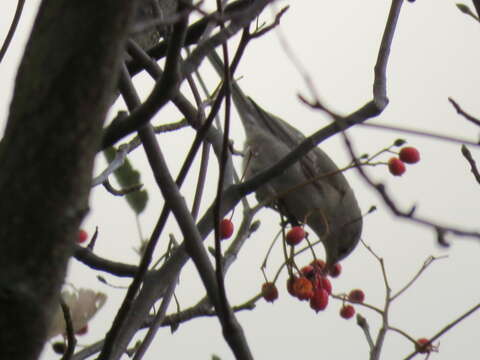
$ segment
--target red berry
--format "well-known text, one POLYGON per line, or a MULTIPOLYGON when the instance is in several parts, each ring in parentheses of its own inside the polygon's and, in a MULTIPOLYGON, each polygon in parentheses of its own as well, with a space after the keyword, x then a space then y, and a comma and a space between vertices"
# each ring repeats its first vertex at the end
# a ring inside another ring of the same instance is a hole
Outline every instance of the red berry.
POLYGON ((317 287, 322 289, 326 290, 328 294, 331 294, 332 292, 332 285, 328 278, 327 277, 318 275, 316 279, 317 281, 316 283, 317 287))
POLYGON ((312 266, 316 269, 317 272, 321 272, 325 267, 325 261, 324 261, 320 259, 315 259, 309 264, 312 266))
POLYGON ((420 154, 418 150, 414 147, 405 147, 400 150, 399 155, 400 160, 406 163, 412 164, 416 163, 420 161, 420 154))
POLYGON ((316 311, 317 312, 323 310, 327 307, 329 299, 329 295, 327 291, 324 289, 317 289, 314 294, 312 298, 310 300, 310 307, 316 311))
POLYGON ((219 230, 220 238, 221 239, 227 239, 231 237, 234 231, 234 226, 231 220, 226 218, 220 222, 219 230))
POLYGON ((340 316, 345 319, 349 319, 353 317, 355 313, 355 310, 353 306, 349 305, 345 305, 341 308, 340 312, 340 316))
POLYGON ((393 157, 388 161, 388 167, 391 174, 395 176, 401 176, 406 170, 405 164, 400 159, 393 157))
POLYGON ((339 276, 341 274, 342 270, 342 265, 341 267, 340 263, 337 263, 330 269, 329 274, 330 276, 335 278, 339 276))
POLYGON ((351 290, 348 296, 348 298, 351 302, 358 303, 363 303, 365 296, 364 292, 360 289, 353 289, 355 290, 351 290))
POLYGON ((78 233, 77 242, 77 243, 81 243, 85 242, 88 238, 88 234, 85 230, 81 229, 80 229, 78 233))
POLYGON ((428 339, 424 338, 421 338, 416 341, 416 350, 420 353, 429 353, 435 350, 434 346, 430 343, 428 339))
POLYGON ((310 279, 311 278, 313 278, 315 274, 315 270, 313 266, 309 265, 305 266, 300 269, 301 274, 306 277, 310 279))
POLYGON ((268 282, 267 282, 262 285, 262 295, 264 299, 268 302, 272 302, 273 303, 278 297, 278 291, 274 283, 268 282))
POLYGON ((303 228, 299 226, 295 226, 290 229, 286 235, 286 241, 289 245, 294 246, 298 244, 305 238, 306 234, 303 228))
POLYGON ((82 328, 75 332, 76 335, 80 335, 81 336, 87 334, 88 330, 88 324, 86 324, 86 325, 82 327, 82 328))
POLYGON ((287 281, 287 290, 291 295, 296 297, 296 294, 294 288, 294 284, 298 277, 294 275, 292 275, 287 281))
POLYGON ((309 280, 305 277, 299 277, 294 281, 293 286, 293 291, 296 297, 301 300, 307 300, 313 297, 314 295, 314 291, 313 286, 310 280, 309 280))

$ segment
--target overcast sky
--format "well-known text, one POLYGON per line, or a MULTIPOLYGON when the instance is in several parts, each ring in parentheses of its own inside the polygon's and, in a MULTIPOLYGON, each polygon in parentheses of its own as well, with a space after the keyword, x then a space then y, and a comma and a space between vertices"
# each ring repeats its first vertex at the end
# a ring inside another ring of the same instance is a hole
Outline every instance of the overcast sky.
MULTIPOLYGON (((457 115, 447 98, 452 96, 467 112, 480 117, 479 24, 456 9, 454 1, 418 0, 404 5, 395 37, 388 69, 388 93, 390 104, 383 114, 370 122, 442 134, 476 142, 479 134, 478 128, 457 115)), ((479 239, 449 237, 453 246, 444 250, 436 244, 435 233, 430 229, 393 217, 376 193, 351 169, 346 175, 357 196, 363 213, 375 204, 379 210, 365 218, 362 238, 384 260, 392 288, 397 291, 415 274, 429 255, 449 255, 446 259, 435 262, 411 288, 395 302, 390 311, 390 323, 416 338, 429 337, 480 301, 479 239)), ((338 113, 349 114, 372 98, 373 69, 390 2, 350 0, 322 2, 293 2, 282 20, 281 33, 312 79, 321 98, 338 113)), ((368 173, 385 184, 399 206, 417 205, 418 214, 441 224, 479 231, 478 216, 480 189, 460 152, 460 144, 366 127, 359 127, 348 131, 358 152, 373 154, 401 137, 421 151, 421 163, 409 167, 402 177, 392 177, 384 166, 369 168, 368 173)), ((368 359, 368 347, 363 333, 353 320, 342 320, 338 314, 341 303, 332 299, 326 311, 316 314, 307 305, 289 296, 284 286, 286 278, 284 273, 279 282, 280 298, 273 305, 260 301, 254 311, 238 314, 256 359, 322 358, 329 359, 368 359)), ((328 118, 300 103, 296 94, 309 94, 304 82, 282 47, 274 31, 250 45, 237 75, 243 76, 240 86, 267 110, 290 122, 307 134, 327 124, 328 118)), ((122 199, 114 198, 100 187, 91 192, 91 212, 82 226, 91 233, 99 226, 98 254, 120 261, 134 263, 139 260, 132 248, 138 244, 138 232, 133 214, 122 199)), ((161 329, 157 342, 145 359, 158 359, 161 353, 165 359, 209 359, 213 353, 226 360, 234 358, 222 337, 218 321, 214 318, 195 320, 181 326, 172 337, 169 329, 161 329)), ((260 213, 261 229, 251 238, 227 277, 227 289, 232 304, 241 303, 257 293, 263 281, 259 268, 271 241, 279 228, 279 218, 266 209, 260 213)), ((335 293, 347 292, 353 288, 362 288, 366 294, 366 301, 378 307, 383 307, 385 290, 379 265, 364 247, 360 246, 343 264, 344 273, 332 282, 335 293)), ((107 287, 96 280, 96 273, 72 260, 68 281, 79 287, 89 287, 108 294, 107 304, 90 325, 90 333, 78 340, 85 345, 99 339, 108 329, 125 292, 107 287)), ((39 0, 32 0, 25 5, 25 13, 11 47, 0 67, 2 86, 0 105, 2 130, 7 117, 14 76, 39 0)), ((480 316, 477 312, 440 339, 440 353, 432 355, 431 359, 476 358, 480 352, 478 343, 480 316)), ((137 150, 132 156, 150 196, 149 206, 139 220, 145 236, 150 233, 163 203, 141 150, 137 150)), ((175 175, 192 139, 192 130, 184 130, 160 137, 162 146, 175 175)), ((205 294, 193 265, 189 263, 183 272, 176 294, 183 309, 193 304, 205 294)), ((394 332, 389 331, 383 352, 383 359, 402 359, 414 349, 410 342, 394 332)), ((342 167, 350 162, 340 136, 322 143, 322 148, 342 167)), ((2 3, 0 38, 6 33, 16 2, 12 0, 2 3)), ((182 116, 169 106, 156 116, 155 124, 178 121, 182 116)), ((282 250, 276 246, 266 272, 272 279, 282 259, 282 250)), ((356 307, 367 320, 374 335, 378 331, 379 315, 367 309, 356 307)), ((236 147, 241 148, 245 136, 237 118, 231 134, 236 147)), ((191 202, 196 177, 193 173, 184 186, 186 199, 191 202)), ((139 76, 137 80, 144 97, 153 85, 148 78, 139 76)), ((213 199, 215 179, 212 171, 207 199, 213 199)), ((103 157, 99 155, 96 167, 97 174, 106 166, 103 157)), ((127 281, 106 276, 113 285, 128 285, 127 281)), ((47 347, 42 360, 57 359, 47 347)), ((470 146, 474 158, 480 161, 480 150, 470 146)), ((178 230, 170 220, 169 229, 181 240, 178 230)), ((233 220, 238 224, 242 212, 238 209, 233 220)), ((267 9, 264 19, 271 15, 267 9)))

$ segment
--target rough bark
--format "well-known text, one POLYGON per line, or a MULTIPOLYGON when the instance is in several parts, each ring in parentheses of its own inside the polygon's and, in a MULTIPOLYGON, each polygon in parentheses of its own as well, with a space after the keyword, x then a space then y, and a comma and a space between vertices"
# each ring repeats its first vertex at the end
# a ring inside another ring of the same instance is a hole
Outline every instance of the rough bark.
POLYGON ((67 262, 71 254, 79 225, 87 210, 93 161, 99 145, 101 130, 115 83, 125 41, 136 2, 131 0, 84 0, 80 1, 58 0, 44 0, 41 5, 17 75, 8 121, 0 151, 0 327, 0 359, 30 360, 37 359, 43 346, 52 310, 58 303, 58 295, 65 276, 67 262))

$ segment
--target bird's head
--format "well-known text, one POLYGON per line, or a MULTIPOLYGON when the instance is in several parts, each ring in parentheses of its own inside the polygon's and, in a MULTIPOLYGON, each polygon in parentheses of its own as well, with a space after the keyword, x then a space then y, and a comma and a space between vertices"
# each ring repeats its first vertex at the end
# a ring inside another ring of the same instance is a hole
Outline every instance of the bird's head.
POLYGON ((321 238, 325 248, 327 270, 331 270, 335 264, 347 257, 355 248, 359 242, 362 230, 362 218, 352 219, 350 222, 343 224, 337 228, 333 227, 328 234, 321 238))

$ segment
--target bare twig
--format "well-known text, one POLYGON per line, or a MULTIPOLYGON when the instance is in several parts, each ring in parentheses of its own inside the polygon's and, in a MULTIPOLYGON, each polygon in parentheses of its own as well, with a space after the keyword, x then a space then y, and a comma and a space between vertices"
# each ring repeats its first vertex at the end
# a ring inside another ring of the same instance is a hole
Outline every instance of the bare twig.
POLYGON ((476 142, 466 139, 458 138, 428 131, 423 131, 392 126, 379 124, 375 123, 361 123, 360 126, 385 130, 401 133, 430 138, 446 141, 459 144, 465 144, 478 147, 480 145, 476 142))
POLYGON ((257 38, 262 36, 279 25, 280 23, 281 18, 286 12, 289 8, 289 6, 285 6, 277 13, 274 20, 271 24, 260 29, 251 34, 250 35, 251 38, 257 38))
MULTIPOLYGON (((113 123, 107 128, 104 134, 101 147, 103 149, 112 145, 125 136, 138 129, 145 124, 169 101, 173 98, 176 93, 178 88, 187 75, 195 71, 211 50, 222 44, 245 26, 261 12, 272 0, 257 0, 250 5, 248 9, 244 10, 241 17, 238 17, 222 30, 208 39, 201 42, 191 54, 182 64, 180 71, 175 67, 179 64, 179 52, 184 43, 185 37, 185 27, 182 27, 182 33, 174 32, 178 34, 178 38, 172 36, 169 41, 171 47, 170 54, 177 54, 174 56, 167 56, 167 60, 164 74, 144 103, 133 112, 132 112, 128 118, 121 122, 113 123)), ((185 21, 180 21, 177 25, 185 21)))
POLYGON ((385 286, 385 302, 383 311, 382 316, 382 326, 379 331, 376 339, 374 349, 371 353, 371 360, 375 360, 380 359, 381 350, 383 346, 388 329, 389 325, 389 313, 391 302, 391 293, 392 291, 388 279, 385 266, 383 259, 379 257, 371 251, 375 256, 379 262, 381 268, 385 286))
MULTIPOLYGON (((223 43, 222 48, 225 66, 224 68, 225 94, 225 100, 224 109, 225 113, 224 120, 224 130, 222 148, 220 159, 220 165, 215 202, 214 203, 214 225, 215 261, 215 270, 219 293, 219 306, 216 311, 223 312, 219 315, 230 322, 229 313, 229 306, 224 282, 220 230, 220 213, 225 177, 225 169, 229 154, 229 145, 230 123, 231 108, 230 83, 231 71, 229 67, 229 56, 227 44, 223 43)), ((223 13, 223 6, 221 0, 217 0, 217 11, 221 16, 223 13)), ((223 30, 226 28, 222 22, 219 27, 223 30)))
POLYGON ((92 188, 107 181, 109 176, 119 168, 122 166, 125 161, 127 155, 129 151, 129 146, 125 144, 119 147, 116 152, 114 160, 111 162, 103 172, 92 180, 92 188))
POLYGON ((417 280, 430 265, 435 261, 444 258, 448 257, 447 256, 443 256, 439 257, 429 256, 425 261, 422 266, 417 272, 414 277, 396 293, 390 298, 392 302, 409 288, 410 288, 410 286, 414 284, 417 280))
POLYGON ((357 324, 363 331, 365 335, 371 354, 374 350, 375 346, 373 339, 371 335, 369 325, 366 319, 366 318, 359 314, 358 313, 356 317, 357 323, 357 324))
MULTIPOLYGON (((459 228, 442 225, 428 219, 422 218, 414 215, 413 208, 407 211, 400 210, 392 198, 390 197, 384 184, 374 182, 360 165, 355 167, 363 179, 374 189, 379 193, 384 202, 392 212, 396 216, 407 219, 415 223, 432 228, 439 236, 439 243, 442 244, 446 243, 444 237, 446 233, 451 233, 458 236, 467 237, 472 237, 480 239, 480 233, 476 231, 467 231, 459 228)), ((351 156, 355 163, 358 163, 357 157, 352 144, 344 132, 343 134, 346 146, 351 156)))
POLYGON ((127 188, 118 190, 113 187, 108 179, 102 183, 105 189, 110 193, 115 196, 124 196, 128 194, 133 192, 138 191, 143 187, 143 184, 139 184, 131 186, 127 188))
POLYGON ((409 340, 413 343, 417 342, 416 341, 415 339, 408 334, 402 330, 398 328, 390 326, 389 329, 390 330, 394 331, 403 336, 409 340))
POLYGON ((463 155, 470 165, 472 174, 474 175, 476 181, 480 184, 480 174, 476 165, 476 163, 471 153, 468 148, 464 145, 462 145, 461 149, 462 155, 463 155))
POLYGON ((133 277, 138 270, 137 266, 125 264, 108 260, 100 257, 96 255, 89 249, 78 245, 75 246, 74 256, 77 260, 83 263, 89 267, 93 269, 103 271, 116 276, 121 277, 133 277))
MULTIPOLYGON (((447 325, 438 332, 432 337, 429 340, 430 344, 431 343, 438 339, 444 334, 457 325, 462 321, 479 309, 480 309, 480 303, 478 303, 469 310, 459 317, 447 325)), ((414 357, 418 352, 419 351, 414 351, 414 352, 407 356, 404 360, 408 360, 414 357)))
POLYGON ((174 293, 175 288, 178 280, 177 278, 173 279, 164 296, 161 304, 159 309, 152 322, 148 332, 143 341, 137 350, 132 360, 141 360, 148 348, 151 344, 157 332, 165 318, 166 312, 174 293))
POLYGON ((91 251, 93 251, 96 243, 96 241, 98 237, 98 226, 96 226, 95 229, 95 231, 92 237, 87 246, 87 249, 91 251))
POLYGON ((67 348, 65 352, 62 357, 62 360, 69 360, 72 358, 77 342, 75 337, 73 324, 71 315, 70 310, 68 306, 64 300, 60 296, 60 303, 62 310, 66 326, 67 344, 67 348))
POLYGON ((459 114, 465 118, 467 120, 475 124, 475 125, 480 126, 480 120, 465 112, 455 100, 452 99, 454 98, 449 97, 448 99, 453 106, 457 112, 459 114))
POLYGON ((343 302, 354 304, 361 307, 367 308, 377 313, 382 316, 384 312, 384 311, 372 305, 365 302, 361 303, 349 300, 346 294, 336 295, 338 294, 331 294, 330 296, 335 299, 340 300, 343 302))
POLYGON ((3 59, 12 40, 20 19, 25 2, 25 0, 18 0, 17 3, 17 7, 13 18, 8 32, 6 36, 1 49, 0 50, 0 64, 3 59))
MULTIPOLYGON (((197 219, 199 210, 206 181, 206 177, 208 168, 209 155, 210 151, 210 146, 207 142, 203 144, 199 173, 193 202, 192 207, 192 215, 194 219, 197 219)), ((202 100, 200 94, 191 74, 187 76, 187 81, 193 94, 198 111, 199 122, 202 123, 205 121, 205 115, 202 104, 202 100)))

